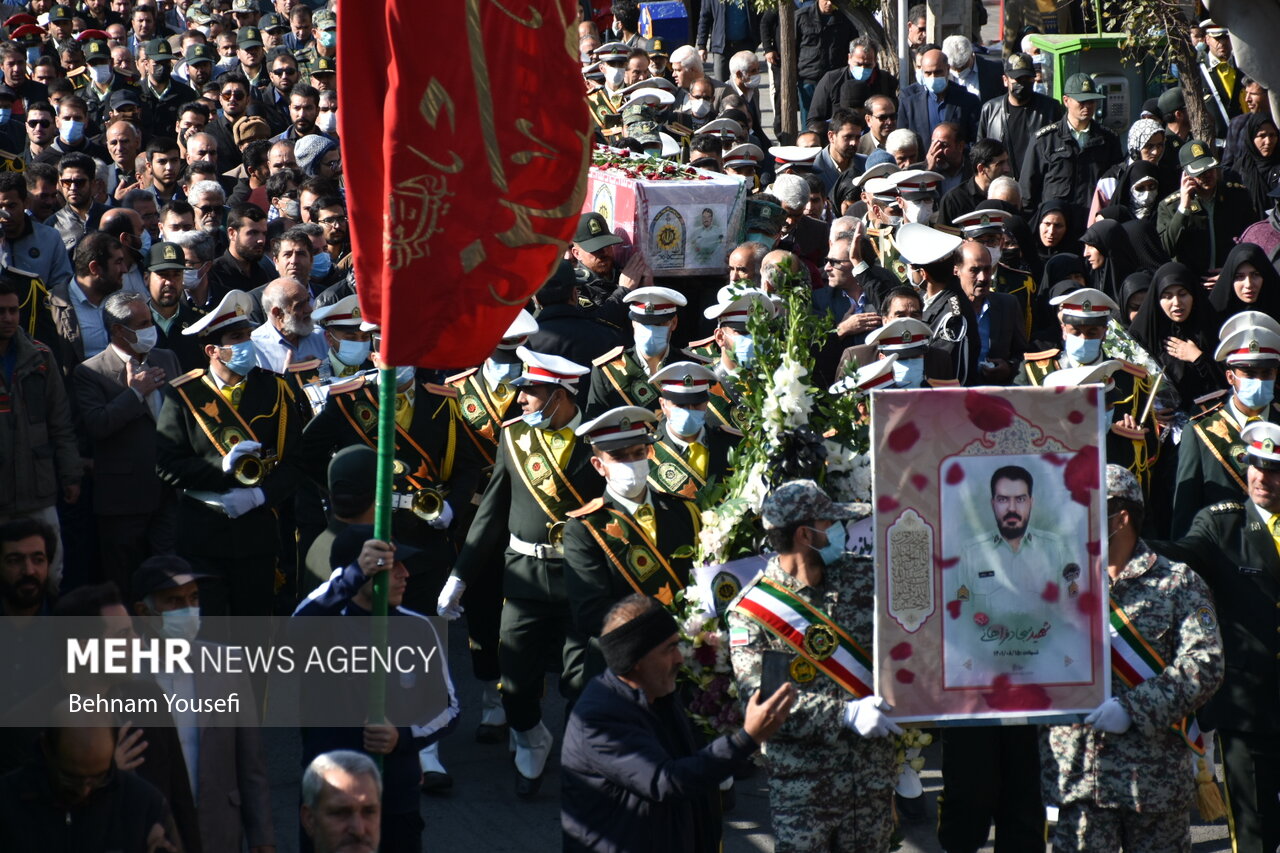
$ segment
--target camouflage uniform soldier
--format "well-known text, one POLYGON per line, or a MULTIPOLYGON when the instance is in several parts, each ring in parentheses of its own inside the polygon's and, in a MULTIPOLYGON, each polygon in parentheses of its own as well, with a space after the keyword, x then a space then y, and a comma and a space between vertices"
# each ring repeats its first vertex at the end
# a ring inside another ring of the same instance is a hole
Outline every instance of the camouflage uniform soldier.
POLYGON ((1141 488, 1132 473, 1115 464, 1107 466, 1109 573, 1111 577, 1112 697, 1085 718, 1085 724, 1047 727, 1042 739, 1043 789, 1046 800, 1060 806, 1053 842, 1054 851, 1191 851, 1190 812, 1195 793, 1194 765, 1187 744, 1199 738, 1191 715, 1212 696, 1224 677, 1224 655, 1211 593, 1203 580, 1185 565, 1155 554, 1139 536, 1144 506, 1141 488))
POLYGON ((731 604, 728 614, 731 659, 741 696, 752 696, 760 688, 765 652, 783 652, 793 657, 788 671, 798 693, 790 718, 767 745, 770 798, 778 850, 804 851, 888 851, 892 827, 892 800, 897 771, 894 740, 887 735, 902 732, 883 712, 888 706, 871 692, 871 662, 864 649, 871 649, 873 582, 870 560, 857 560, 844 550, 844 521, 870 516, 868 504, 836 504, 811 480, 797 480, 780 486, 764 501, 762 516, 770 547, 779 552, 731 604))

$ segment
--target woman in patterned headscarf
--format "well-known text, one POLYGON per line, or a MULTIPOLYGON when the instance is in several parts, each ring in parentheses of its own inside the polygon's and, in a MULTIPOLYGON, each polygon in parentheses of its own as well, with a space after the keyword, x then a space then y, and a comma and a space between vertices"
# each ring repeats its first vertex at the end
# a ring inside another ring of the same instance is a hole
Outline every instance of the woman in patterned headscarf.
MULTIPOLYGON (((1157 167, 1163 155, 1166 136, 1165 129, 1156 120, 1143 118, 1133 123, 1129 130, 1127 142, 1127 157, 1124 161, 1108 170, 1099 181, 1093 197, 1087 222, 1093 223, 1097 217, 1098 211, 1110 203, 1127 204, 1127 200, 1117 197, 1117 188, 1127 187, 1130 183, 1127 173, 1133 165, 1144 161, 1157 167)), ((1176 189, 1176 175, 1166 175, 1161 169, 1159 183, 1161 196, 1176 189)))

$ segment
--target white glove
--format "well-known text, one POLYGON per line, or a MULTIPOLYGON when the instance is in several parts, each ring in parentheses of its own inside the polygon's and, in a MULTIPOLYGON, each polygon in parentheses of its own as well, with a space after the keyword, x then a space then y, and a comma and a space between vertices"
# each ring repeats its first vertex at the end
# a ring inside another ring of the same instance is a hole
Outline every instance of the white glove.
POLYGON ((863 737, 883 737, 893 734, 902 734, 903 730, 886 715, 883 711, 891 710, 891 706, 880 697, 869 696, 858 700, 853 700, 847 703, 844 718, 845 725, 863 737))
POLYGON ((243 456, 248 455, 259 456, 262 448, 259 442, 247 440, 242 440, 233 446, 222 459, 222 468, 225 473, 231 473, 238 459, 243 456))
POLYGON ((265 496, 261 488, 254 487, 252 488, 237 488, 222 494, 221 500, 229 518, 237 518, 265 504, 265 496))
POLYGON ((454 513, 448 501, 442 501, 443 507, 441 512, 438 517, 428 522, 431 527, 435 529, 446 529, 450 524, 454 517, 454 513))
POLYGON ((1085 717, 1085 724, 1091 725, 1096 731, 1117 734, 1123 734, 1129 730, 1132 724, 1131 716, 1118 699, 1113 697, 1103 703, 1091 713, 1085 717))
POLYGON ((455 620, 463 614, 463 608, 459 603, 466 589, 466 585, 457 575, 450 575, 438 598, 437 605, 437 611, 440 616, 451 621, 455 620))

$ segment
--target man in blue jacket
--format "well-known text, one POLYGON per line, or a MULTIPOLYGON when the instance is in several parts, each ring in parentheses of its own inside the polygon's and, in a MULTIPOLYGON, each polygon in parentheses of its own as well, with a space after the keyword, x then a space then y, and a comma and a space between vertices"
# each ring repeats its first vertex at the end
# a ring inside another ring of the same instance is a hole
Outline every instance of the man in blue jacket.
POLYGON ((589 681, 567 724, 562 755, 562 826, 566 853, 611 851, 681 853, 712 853, 719 849, 720 831, 719 783, 744 764, 752 753, 779 729, 788 718, 796 690, 787 682, 767 698, 758 693, 746 703, 744 727, 698 750, 689 718, 675 694, 676 678, 683 661, 676 620, 656 600, 636 594, 619 601, 606 616, 600 642, 609 671, 589 681))
POLYGON ((921 82, 909 85, 902 90, 899 106, 898 126, 910 129, 927 145, 936 126, 943 122, 954 122, 964 130, 964 142, 975 141, 981 106, 980 99, 949 77, 950 66, 944 52, 936 46, 925 45, 920 61, 921 82))

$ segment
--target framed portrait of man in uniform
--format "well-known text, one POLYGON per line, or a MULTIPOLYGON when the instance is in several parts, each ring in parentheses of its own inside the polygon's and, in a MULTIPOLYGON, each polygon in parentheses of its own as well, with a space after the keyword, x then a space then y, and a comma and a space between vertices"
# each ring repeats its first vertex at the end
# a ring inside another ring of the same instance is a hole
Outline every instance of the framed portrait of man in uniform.
POLYGON ((874 547, 876 571, 875 690, 894 706, 894 719, 908 721, 1002 720, 1012 722, 1059 720, 1090 711, 1108 696, 1110 667, 1105 617, 1105 501, 1099 486, 1104 480, 1104 407, 1100 385, 1066 389, 1037 388, 941 389, 874 392, 872 398, 873 477, 875 497, 874 547))

